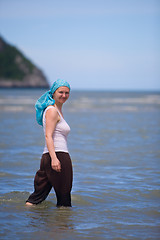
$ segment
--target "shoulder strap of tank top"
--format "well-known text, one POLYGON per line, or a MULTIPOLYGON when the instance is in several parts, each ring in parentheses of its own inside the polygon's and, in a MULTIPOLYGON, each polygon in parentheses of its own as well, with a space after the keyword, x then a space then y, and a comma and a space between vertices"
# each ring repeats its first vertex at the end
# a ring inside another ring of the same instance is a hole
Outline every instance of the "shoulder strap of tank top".
POLYGON ((63 117, 59 110, 55 107, 55 108, 60 116, 62 119, 63 117))

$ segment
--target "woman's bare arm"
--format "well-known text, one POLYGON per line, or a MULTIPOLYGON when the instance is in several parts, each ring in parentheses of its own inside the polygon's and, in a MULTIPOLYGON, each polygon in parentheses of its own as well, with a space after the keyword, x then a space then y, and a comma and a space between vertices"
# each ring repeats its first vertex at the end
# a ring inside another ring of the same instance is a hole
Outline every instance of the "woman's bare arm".
POLYGON ((53 134, 57 123, 60 119, 60 117, 56 109, 55 108, 52 108, 48 109, 45 116, 46 118, 46 132, 45 136, 47 147, 49 151, 49 153, 51 157, 51 164, 52 168, 58 172, 62 171, 61 170, 61 165, 59 160, 57 159, 54 146, 53 138, 53 134))

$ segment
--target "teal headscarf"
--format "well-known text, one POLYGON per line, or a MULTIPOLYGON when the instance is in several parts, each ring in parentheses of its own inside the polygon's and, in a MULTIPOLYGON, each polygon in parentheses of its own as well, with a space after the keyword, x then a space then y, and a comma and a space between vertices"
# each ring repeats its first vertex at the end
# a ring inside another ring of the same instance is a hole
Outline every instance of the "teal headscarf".
POLYGON ((52 105, 56 104, 55 103, 55 100, 53 98, 53 93, 60 87, 65 86, 69 88, 70 90, 70 86, 69 83, 63 80, 59 79, 58 80, 54 82, 50 90, 48 91, 40 97, 37 101, 35 105, 36 113, 36 119, 38 123, 39 124, 43 126, 43 113, 47 106, 52 105))

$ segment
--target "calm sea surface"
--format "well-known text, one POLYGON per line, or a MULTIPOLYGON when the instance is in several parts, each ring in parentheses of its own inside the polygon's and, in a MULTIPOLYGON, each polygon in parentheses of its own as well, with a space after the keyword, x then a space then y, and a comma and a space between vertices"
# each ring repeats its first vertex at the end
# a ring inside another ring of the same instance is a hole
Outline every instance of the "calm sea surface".
POLYGON ((72 208, 65 208, 57 209, 54 191, 52 190, 46 201, 39 205, 31 207, 25 206, 25 201, 33 190, 33 183, 35 172, 39 169, 39 165, 44 143, 42 127, 36 123, 34 105, 36 100, 45 90, 0 89, 0 206, 0 239, 11 239, 20 240, 31 239, 48 240, 52 239, 63 240, 91 239, 95 240, 112 239, 150 239, 160 239, 160 131, 160 93, 152 92, 94 92, 72 91, 70 98, 64 105, 64 115, 71 128, 71 132, 68 139, 69 150, 73 162, 74 174, 74 179, 72 193, 72 208))

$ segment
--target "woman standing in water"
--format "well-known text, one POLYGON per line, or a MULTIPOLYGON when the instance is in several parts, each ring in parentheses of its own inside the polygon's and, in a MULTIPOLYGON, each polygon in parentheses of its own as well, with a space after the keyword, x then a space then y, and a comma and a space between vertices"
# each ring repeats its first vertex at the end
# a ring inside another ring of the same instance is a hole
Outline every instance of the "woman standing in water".
POLYGON ((73 174, 72 169, 72 165, 70 157, 67 146, 67 136, 70 130, 69 126, 66 122, 63 117, 62 108, 63 105, 69 97, 70 91, 70 85, 65 81, 59 79, 54 82, 50 90, 43 95, 39 98, 35 105, 36 111, 36 118, 38 123, 43 126, 45 138, 45 145, 43 153, 41 160, 40 168, 35 175, 34 184, 35 189, 26 202, 27 205, 39 204, 46 199, 53 186, 56 194, 57 200, 57 207, 63 206, 67 206, 71 207, 71 194, 73 174))

